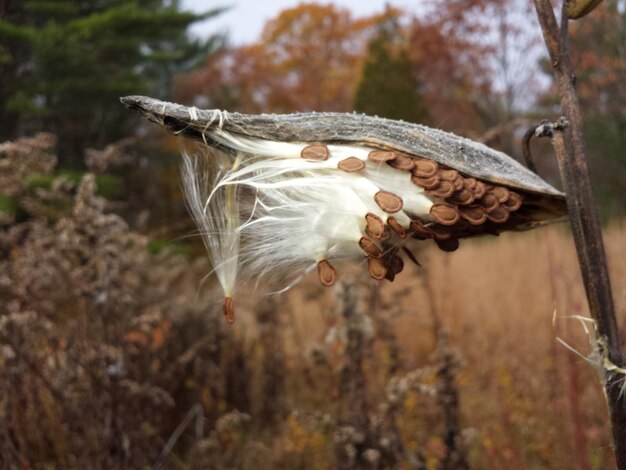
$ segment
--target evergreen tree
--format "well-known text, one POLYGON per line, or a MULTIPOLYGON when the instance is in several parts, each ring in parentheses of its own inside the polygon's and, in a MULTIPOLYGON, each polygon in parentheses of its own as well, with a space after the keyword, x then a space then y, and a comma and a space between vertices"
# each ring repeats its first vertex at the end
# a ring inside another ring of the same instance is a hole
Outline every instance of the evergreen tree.
POLYGON ((190 68, 218 46, 222 38, 214 36, 205 41, 191 39, 186 32, 191 23, 218 15, 222 10, 217 8, 201 15, 182 11, 177 0, 5 0, 0 5, 0 141, 39 130, 51 131, 59 136, 59 155, 63 164, 75 165, 81 161, 84 147, 101 146, 126 134, 128 130, 129 115, 119 104, 118 97, 127 94, 151 93, 164 98, 169 96, 171 78, 175 72, 190 68))
POLYGON ((369 44, 367 57, 356 93, 354 106, 357 111, 372 115, 394 119, 399 119, 411 122, 423 122, 427 116, 426 110, 419 89, 419 84, 412 75, 410 62, 399 26, 394 18, 383 21, 379 28, 379 32, 369 44))

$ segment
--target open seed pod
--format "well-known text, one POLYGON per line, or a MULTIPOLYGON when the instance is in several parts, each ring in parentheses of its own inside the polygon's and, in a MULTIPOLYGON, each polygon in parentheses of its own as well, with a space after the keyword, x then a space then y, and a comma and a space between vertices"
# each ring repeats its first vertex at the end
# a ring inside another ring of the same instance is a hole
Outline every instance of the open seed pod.
POLYGON ((185 157, 183 167, 184 187, 190 209, 203 234, 216 274, 229 301, 228 310, 232 316, 232 297, 238 278, 270 277, 287 284, 294 283, 305 273, 316 269, 322 285, 332 285, 337 277, 336 262, 348 259, 363 264, 374 279, 392 279, 403 269, 399 253, 410 253, 410 245, 431 239, 443 251, 454 251, 459 245, 459 239, 509 230, 526 230, 559 220, 566 214, 565 195, 505 154, 456 135, 419 125, 356 114, 316 113, 247 115, 216 110, 202 110, 139 96, 121 98, 125 105, 175 133, 202 142, 212 150, 209 157, 185 157))

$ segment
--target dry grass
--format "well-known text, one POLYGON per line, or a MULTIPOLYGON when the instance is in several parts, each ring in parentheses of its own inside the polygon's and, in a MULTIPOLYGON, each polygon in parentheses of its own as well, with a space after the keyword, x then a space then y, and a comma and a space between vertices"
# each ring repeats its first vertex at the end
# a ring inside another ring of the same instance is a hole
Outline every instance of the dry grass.
MULTIPOLYGON (((24 183, 30 171, 50 174, 54 165, 50 136, 1 148, 0 177, 22 213, 2 212, 0 239, 0 467, 142 468, 160 461, 170 468, 424 468, 502 468, 607 469, 612 459, 601 387, 590 366, 555 341, 559 335, 584 354, 589 345, 578 323, 567 315, 585 315, 585 301, 572 242, 564 226, 467 242, 451 255, 428 246, 418 256, 425 269, 408 266, 393 284, 378 285, 362 277, 363 269, 346 269, 340 289, 324 290, 311 278, 282 298, 261 302, 254 296, 239 300, 237 324, 228 327, 205 289, 197 296, 198 281, 208 267, 203 259, 191 260, 166 249, 154 255, 147 250, 148 238, 130 229, 120 217, 110 214, 108 202, 95 195, 95 178, 86 175, 79 184, 56 179, 49 188, 33 188, 24 183), (180 437, 165 445, 179 426, 180 437)), ((626 229, 615 223, 605 234, 620 324, 626 324, 626 229)))

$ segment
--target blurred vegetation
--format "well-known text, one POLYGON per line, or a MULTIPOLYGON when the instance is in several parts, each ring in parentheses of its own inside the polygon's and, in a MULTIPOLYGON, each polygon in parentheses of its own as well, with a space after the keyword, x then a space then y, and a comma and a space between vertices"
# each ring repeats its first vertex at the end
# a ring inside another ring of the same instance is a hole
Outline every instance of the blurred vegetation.
MULTIPOLYGON (((588 365, 554 341, 558 334, 586 355, 587 338, 566 315, 585 314, 585 299, 568 233, 559 229, 468 242, 454 255, 426 249, 417 254, 423 265, 386 287, 354 275, 331 293, 308 280, 278 299, 242 298, 237 324, 228 328, 211 293, 210 266, 183 205, 177 168, 182 142, 142 124, 118 104, 119 95, 145 93, 194 105, 246 112, 359 111, 420 122, 471 137, 518 156, 522 131, 542 118, 556 118, 558 98, 538 80, 537 58, 545 54, 526 0, 435 0, 417 16, 392 8, 364 18, 331 4, 303 3, 270 19, 257 43, 227 48, 225 37, 190 38, 188 26, 220 14, 219 7, 201 15, 185 12, 177 0, 84 1, 0 0, 0 143, 0 188, 0 468, 144 468, 157 464, 169 468, 506 468, 603 469, 612 465, 601 389, 588 365), (551 328, 553 304, 557 307, 556 331, 551 328)), ((614 220, 606 234, 614 286, 626 283, 626 231, 620 222, 626 210, 626 110, 625 1, 607 0, 589 16, 573 25, 572 41, 595 187, 605 215, 614 220)), ((534 145, 542 175, 554 182, 559 181, 548 145, 534 145)), ((626 296, 618 289, 615 296, 621 323, 625 321, 626 296)))

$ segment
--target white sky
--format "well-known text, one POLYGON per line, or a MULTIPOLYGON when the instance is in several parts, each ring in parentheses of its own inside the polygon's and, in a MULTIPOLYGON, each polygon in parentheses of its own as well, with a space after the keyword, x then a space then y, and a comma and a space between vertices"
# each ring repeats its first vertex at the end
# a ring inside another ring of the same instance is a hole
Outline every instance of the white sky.
MULTIPOLYGON (((254 42, 259 36, 266 21, 276 16, 281 11, 287 8, 294 7, 303 2, 299 0, 183 0, 183 7, 193 11, 200 12, 223 6, 234 5, 230 10, 211 20, 195 25, 192 29, 193 33, 204 36, 217 32, 228 32, 230 40, 233 45, 240 45, 254 42)), ((333 1, 319 1, 326 4, 332 3, 350 9, 356 17, 366 16, 383 11, 386 3, 398 7, 403 8, 407 11, 417 13, 421 3, 422 8, 426 0, 356 0, 335 0, 333 1)))

